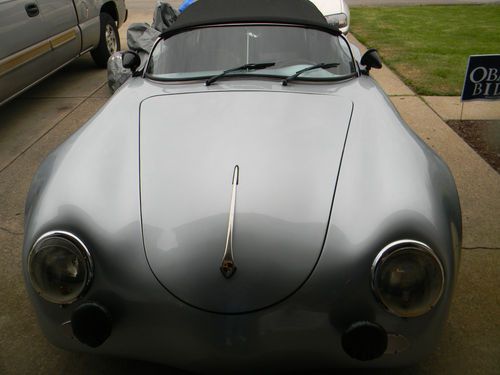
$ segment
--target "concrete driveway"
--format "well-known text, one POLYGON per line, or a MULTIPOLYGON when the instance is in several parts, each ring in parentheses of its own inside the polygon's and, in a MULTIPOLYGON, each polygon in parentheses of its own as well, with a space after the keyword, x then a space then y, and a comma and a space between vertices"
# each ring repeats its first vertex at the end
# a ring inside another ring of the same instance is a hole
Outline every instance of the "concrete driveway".
MULTIPOLYGON (((0 330, 0 374, 180 374, 184 372, 153 364, 118 358, 106 358, 84 354, 67 352, 51 346, 45 339, 38 328, 32 308, 27 299, 21 274, 20 254, 23 237, 23 216, 24 202, 32 175, 46 155, 88 120, 106 101, 110 95, 106 83, 106 72, 96 68, 89 56, 84 56, 20 97, 0 108, 0 330)), ((498 271, 498 257, 494 256, 495 250, 481 249, 481 253, 464 252, 458 285, 449 320, 437 350, 428 360, 413 368, 400 370, 360 371, 339 371, 335 374, 409 374, 413 375, 450 373, 457 374, 494 374, 495 364, 500 366, 500 328, 495 316, 499 303, 497 288, 499 284, 498 271)), ((152 8, 156 0, 127 0, 130 11, 130 21, 151 21, 152 8)))

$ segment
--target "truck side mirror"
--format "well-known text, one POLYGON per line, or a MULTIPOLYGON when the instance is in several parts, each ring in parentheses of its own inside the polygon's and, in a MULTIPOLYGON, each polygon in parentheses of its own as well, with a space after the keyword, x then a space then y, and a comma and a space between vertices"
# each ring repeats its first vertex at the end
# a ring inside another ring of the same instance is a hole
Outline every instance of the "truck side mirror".
POLYGON ((366 66, 366 70, 362 72, 367 75, 371 68, 379 69, 382 68, 382 62, 378 53, 376 49, 372 48, 368 49, 362 57, 360 62, 362 66, 363 65, 366 66))
POLYGON ((140 65, 141 61, 140 57, 136 52, 130 51, 126 51, 122 53, 122 64, 124 68, 129 69, 133 72, 135 72, 140 65))

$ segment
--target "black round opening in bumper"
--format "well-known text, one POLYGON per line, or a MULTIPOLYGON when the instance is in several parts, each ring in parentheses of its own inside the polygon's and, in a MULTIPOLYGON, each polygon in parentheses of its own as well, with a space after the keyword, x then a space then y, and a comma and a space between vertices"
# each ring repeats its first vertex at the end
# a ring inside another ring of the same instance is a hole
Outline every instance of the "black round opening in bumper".
POLYGON ((110 335, 112 331, 112 320, 111 316, 107 310, 97 303, 89 302, 81 305, 75 309, 71 317, 71 323, 73 334, 79 341, 91 347, 97 347, 104 343, 110 335))
POLYGON ((365 321, 361 321, 353 324, 346 330, 342 336, 342 346, 345 352, 351 357, 361 361, 366 361, 375 359, 381 356, 386 351, 388 343, 388 339, 386 331, 381 326, 377 324, 365 321))

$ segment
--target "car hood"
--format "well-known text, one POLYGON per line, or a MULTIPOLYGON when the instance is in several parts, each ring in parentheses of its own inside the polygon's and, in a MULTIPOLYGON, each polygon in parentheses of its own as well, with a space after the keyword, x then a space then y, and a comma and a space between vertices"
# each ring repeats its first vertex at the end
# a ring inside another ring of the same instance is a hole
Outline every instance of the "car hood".
POLYGON ((283 92, 249 91, 216 91, 150 97, 142 102, 140 113, 140 170, 142 223, 146 255, 152 271, 160 283, 171 293, 184 302, 201 309, 221 313, 241 313, 261 309, 281 301, 299 289, 313 271, 321 253, 329 221, 331 207, 353 106, 352 102, 339 96, 283 92), (234 168, 239 165, 239 179, 236 191, 233 234, 233 254, 237 271, 229 278, 224 277, 220 269, 226 243, 234 168))

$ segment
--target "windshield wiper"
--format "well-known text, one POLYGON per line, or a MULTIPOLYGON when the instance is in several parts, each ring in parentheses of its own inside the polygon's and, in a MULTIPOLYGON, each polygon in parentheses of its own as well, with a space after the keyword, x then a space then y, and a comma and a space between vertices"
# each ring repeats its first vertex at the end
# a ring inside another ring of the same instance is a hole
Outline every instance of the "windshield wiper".
POLYGON ((336 63, 319 63, 308 67, 298 71, 294 74, 287 77, 282 81, 282 86, 287 86, 290 81, 295 79, 299 76, 305 72, 312 70, 321 68, 326 69, 339 66, 341 64, 334 62, 336 63))
POLYGON ((229 73, 241 70, 258 70, 267 68, 275 65, 274 61, 267 63, 250 63, 234 68, 226 70, 221 73, 210 78, 206 81, 206 86, 210 85, 220 78, 227 75, 229 73))

